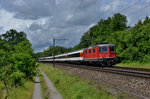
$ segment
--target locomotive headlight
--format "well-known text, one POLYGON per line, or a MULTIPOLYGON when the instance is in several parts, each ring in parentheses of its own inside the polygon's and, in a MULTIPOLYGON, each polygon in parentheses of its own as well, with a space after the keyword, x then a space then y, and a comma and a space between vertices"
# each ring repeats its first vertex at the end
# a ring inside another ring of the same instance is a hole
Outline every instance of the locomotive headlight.
POLYGON ((113 56, 113 58, 116 58, 116 56, 113 56))

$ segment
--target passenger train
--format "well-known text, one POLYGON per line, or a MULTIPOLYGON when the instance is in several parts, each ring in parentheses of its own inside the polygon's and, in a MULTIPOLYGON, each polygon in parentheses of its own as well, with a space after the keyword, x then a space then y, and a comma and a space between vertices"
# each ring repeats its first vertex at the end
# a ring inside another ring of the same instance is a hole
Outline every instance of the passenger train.
POLYGON ((39 62, 52 62, 54 61, 58 63, 58 62, 69 63, 70 63, 87 64, 101 66, 111 66, 116 64, 117 57, 116 54, 116 48, 114 44, 100 43, 98 44, 93 46, 87 47, 89 48, 82 49, 75 51, 71 52, 58 55, 54 56, 56 57, 52 56, 39 58, 39 62))

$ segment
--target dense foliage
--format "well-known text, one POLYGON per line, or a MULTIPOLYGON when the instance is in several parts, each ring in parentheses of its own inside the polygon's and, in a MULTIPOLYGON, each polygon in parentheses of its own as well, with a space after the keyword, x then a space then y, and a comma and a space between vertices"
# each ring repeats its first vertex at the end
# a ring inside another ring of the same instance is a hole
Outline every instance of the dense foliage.
POLYGON ((0 40, 0 81, 3 81, 6 89, 7 89, 7 93, 9 89, 15 86, 22 85, 23 85, 24 81, 28 78, 32 78, 34 76, 35 72, 35 59, 32 57, 34 56, 33 51, 31 48, 32 45, 31 44, 27 38, 26 39, 26 34, 23 32, 17 32, 16 30, 10 29, 12 30, 8 31, 4 34, 2 34, 2 38, 0 40))

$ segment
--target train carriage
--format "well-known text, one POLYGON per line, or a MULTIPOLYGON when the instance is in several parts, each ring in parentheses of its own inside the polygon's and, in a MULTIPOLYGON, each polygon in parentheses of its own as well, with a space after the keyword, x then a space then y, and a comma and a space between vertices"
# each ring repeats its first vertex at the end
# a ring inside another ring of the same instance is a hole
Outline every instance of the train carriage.
POLYGON ((79 50, 67 53, 67 61, 70 62, 82 62, 83 61, 82 52, 83 54, 83 49, 79 50))

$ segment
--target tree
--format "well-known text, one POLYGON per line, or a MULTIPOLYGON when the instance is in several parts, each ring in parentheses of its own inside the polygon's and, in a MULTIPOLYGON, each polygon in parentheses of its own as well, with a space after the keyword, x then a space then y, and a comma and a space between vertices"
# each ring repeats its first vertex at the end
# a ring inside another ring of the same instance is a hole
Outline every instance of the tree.
POLYGON ((16 45, 14 47, 14 52, 17 53, 26 53, 32 56, 33 56, 34 52, 33 54, 33 49, 31 48, 32 44, 28 41, 30 40, 25 39, 24 41, 20 42, 16 45))
POLYGON ((7 94, 8 94, 8 82, 9 84, 8 78, 10 71, 10 66, 8 67, 10 60, 9 54, 7 50, 9 49, 8 46, 4 41, 0 39, 0 46, 1 44, 0 49, 0 81, 3 81, 7 94))
POLYGON ((12 87, 10 86, 22 85, 25 79, 28 78, 32 78, 34 75, 36 66, 35 64, 35 60, 33 58, 33 51, 31 47, 32 46, 28 39, 26 37, 26 33, 22 32, 18 32, 15 30, 11 29, 11 30, 6 32, 6 34, 2 34, 2 39, 0 39, 0 73, 0 80, 4 81, 4 84, 7 89, 8 89, 7 85, 8 86, 12 87))
POLYGON ((28 78, 32 78, 35 74, 35 70, 36 66, 35 63, 35 59, 31 58, 33 57, 26 53, 17 53, 19 54, 14 54, 12 55, 12 59, 14 63, 14 70, 19 71, 24 74, 25 74, 25 77, 28 78))
POLYGON ((143 24, 147 25, 145 24, 150 23, 150 19, 147 15, 145 19, 143 22, 143 24))
POLYGON ((119 13, 115 14, 114 13, 114 17, 113 15, 112 20, 110 26, 112 31, 119 31, 127 29, 127 20, 126 16, 122 15, 119 13))
POLYGON ((13 50, 13 46, 18 44, 20 42, 25 40, 26 38, 27 40, 26 35, 24 32, 17 32, 16 30, 10 29, 12 30, 8 31, 4 34, 2 34, 2 37, 5 42, 11 46, 11 50, 13 50))
MULTIPOLYGON (((48 47, 45 51, 44 49, 44 52, 39 52, 34 55, 36 59, 37 62, 39 60, 37 59, 41 57, 52 56, 54 48, 53 46, 48 47)), ((72 51, 74 50, 72 48, 68 48, 60 46, 55 46, 55 51, 55 55, 66 53, 72 51)))
POLYGON ((83 36, 82 36, 80 40, 80 44, 78 44, 82 47, 80 48, 85 48, 91 45, 92 41, 93 40, 91 35, 90 32, 86 32, 86 34, 85 32, 83 36))
POLYGON ((0 38, 0 81, 4 81, 3 82, 8 95, 8 93, 10 88, 23 85, 26 79, 28 78, 32 78, 35 74, 35 67, 36 69, 35 61, 33 57, 33 51, 31 47, 32 46, 28 39, 26 37, 26 33, 22 32, 18 32, 15 30, 11 29, 11 30, 6 32, 6 34, 2 34, 2 38, 0 38))

